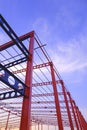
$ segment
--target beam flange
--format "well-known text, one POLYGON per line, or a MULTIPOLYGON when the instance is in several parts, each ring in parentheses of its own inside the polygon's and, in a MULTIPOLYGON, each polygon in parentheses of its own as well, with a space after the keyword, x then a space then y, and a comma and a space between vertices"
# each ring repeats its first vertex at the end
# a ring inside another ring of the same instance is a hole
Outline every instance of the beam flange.
POLYGON ((8 35, 15 43, 17 46, 28 59, 28 57, 29 51, 27 49, 24 45, 20 40, 16 34, 7 22, 2 16, 1 14, 0 16, 0 25, 3 29, 8 35))
POLYGON ((27 87, 25 84, 14 75, 6 68, 0 63, 0 81, 1 81, 8 86, 16 91, 22 95, 24 95, 25 87, 27 87), (22 91, 19 90, 22 89, 22 91))
POLYGON ((19 94, 23 91, 21 88, 20 93, 16 92, 18 91, 12 91, 1 93, 0 94, 0 100, 4 100, 14 98, 21 97, 23 95, 19 94))

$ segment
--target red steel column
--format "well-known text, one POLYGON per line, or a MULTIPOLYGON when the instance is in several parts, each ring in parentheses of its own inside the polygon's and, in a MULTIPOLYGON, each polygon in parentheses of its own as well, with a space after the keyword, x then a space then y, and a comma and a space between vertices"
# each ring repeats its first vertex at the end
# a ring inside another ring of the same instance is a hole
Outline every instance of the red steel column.
POLYGON ((87 130, 87 126, 86 122, 83 117, 81 113, 78 108, 79 107, 77 107, 79 119, 80 119, 80 123, 82 128, 82 130, 87 130))
POLYGON ((35 130, 36 130, 37 126, 36 125, 38 124, 35 124, 35 130))
POLYGON ((55 125, 55 130, 56 130, 56 126, 55 125))
POLYGON ((49 124, 48 126, 48 130, 49 130, 49 124))
POLYGON ((59 130, 63 130, 62 118, 61 113, 59 101, 58 94, 57 90, 58 92, 57 88, 56 83, 54 70, 52 61, 50 64, 51 71, 52 81, 54 93, 55 104, 56 108, 57 118, 59 130))
POLYGON ((7 123, 6 124, 5 130, 9 129, 8 128, 8 124, 10 115, 10 110, 8 113, 7 123))
POLYGON ((72 111, 74 118, 77 130, 79 130, 78 122, 77 121, 74 109, 73 104, 73 102, 71 96, 69 92, 67 92, 70 102, 72 110, 72 111))
POLYGON ((79 112, 81 120, 84 130, 87 130, 87 124, 83 116, 79 110, 79 112))
POLYGON ((27 62, 26 76, 25 83, 25 84, 29 87, 25 89, 25 95, 28 96, 23 98, 23 99, 22 114, 20 126, 20 130, 31 130, 31 103, 32 89, 32 78, 33 64, 33 59, 34 45, 34 32, 30 39, 29 51, 30 55, 29 53, 29 58, 27 62))
POLYGON ((61 80, 62 91, 63 91, 65 101, 67 112, 69 120, 71 130, 74 130, 74 128, 71 115, 69 106, 68 102, 67 95, 63 81, 61 80))
POLYGON ((41 130, 43 130, 43 124, 41 124, 41 130))
POLYGON ((80 119, 78 107, 76 106, 75 101, 73 101, 76 112, 77 117, 79 124, 79 126, 80 130, 83 130, 82 125, 81 119, 80 119))
POLYGON ((38 123, 38 130, 40 130, 39 125, 41 123, 38 123))

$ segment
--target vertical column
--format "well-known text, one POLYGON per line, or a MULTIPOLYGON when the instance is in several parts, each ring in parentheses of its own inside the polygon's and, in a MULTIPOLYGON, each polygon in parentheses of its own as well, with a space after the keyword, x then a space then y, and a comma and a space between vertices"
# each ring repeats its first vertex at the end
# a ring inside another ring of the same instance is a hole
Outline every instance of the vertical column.
POLYGON ((56 124, 55 126, 55 130, 56 130, 56 124))
POLYGON ((62 91, 63 91, 65 103, 66 105, 67 112, 69 120, 71 130, 74 130, 73 122, 72 119, 69 106, 68 102, 67 95, 63 81, 61 80, 62 91))
POLYGON ((75 101, 73 101, 75 112, 76 110, 76 116, 78 120, 80 130, 83 130, 82 126, 82 122, 81 122, 78 110, 78 108, 75 103, 75 101))
POLYGON ((78 108, 77 106, 77 108, 78 114, 81 126, 81 130, 87 130, 87 124, 81 113, 78 108))
POLYGON ((8 128, 8 124, 10 115, 10 110, 8 113, 7 123, 6 124, 5 130, 9 129, 8 128))
POLYGON ((48 126, 48 130, 49 130, 49 124, 48 126))
POLYGON ((79 110, 79 113, 80 117, 83 127, 84 130, 87 130, 87 124, 83 116, 79 110))
POLYGON ((41 124, 41 130, 43 130, 43 124, 41 124))
POLYGON ((56 84, 55 75, 53 65, 52 61, 50 64, 51 71, 52 81, 54 93, 55 104, 56 108, 57 118, 59 130, 63 130, 62 118, 61 113, 59 101, 58 92, 56 84))
POLYGON ((34 31, 32 35, 30 38, 29 53, 30 53, 29 56, 27 63, 26 75, 25 84, 28 86, 25 90, 25 95, 26 95, 23 99, 22 114, 20 126, 20 130, 31 130, 31 103, 32 89, 32 78, 33 64, 33 60, 34 46, 34 31))
POLYGON ((69 92, 67 92, 70 102, 72 110, 72 111, 74 118, 77 130, 79 130, 78 122, 77 121, 74 109, 72 100, 71 96, 69 92))
POLYGON ((36 122, 35 125, 35 130, 36 130, 37 126, 36 122))
POLYGON ((39 122, 38 125, 38 130, 40 130, 39 127, 39 122))

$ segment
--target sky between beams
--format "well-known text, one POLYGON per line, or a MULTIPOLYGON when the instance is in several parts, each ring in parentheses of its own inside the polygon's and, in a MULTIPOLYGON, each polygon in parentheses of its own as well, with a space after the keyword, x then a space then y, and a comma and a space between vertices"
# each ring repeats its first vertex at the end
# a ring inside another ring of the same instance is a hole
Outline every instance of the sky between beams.
MULTIPOLYGON (((87 0, 43 0, 45 1, 37 0, 14 0, 16 1, 8 0, 0 0, 0 12, 7 21, 18 35, 19 36, 30 31, 35 30, 43 44, 47 44, 46 49, 52 59, 53 60, 56 67, 64 80, 67 87, 70 91, 77 104, 80 108, 82 110, 84 110, 84 116, 86 112, 87 114, 87 103, 86 98, 87 100, 87 93, 86 95, 87 89, 87 12, 87 0)), ((2 35, 0 31, 0 37, 4 36, 2 35)))

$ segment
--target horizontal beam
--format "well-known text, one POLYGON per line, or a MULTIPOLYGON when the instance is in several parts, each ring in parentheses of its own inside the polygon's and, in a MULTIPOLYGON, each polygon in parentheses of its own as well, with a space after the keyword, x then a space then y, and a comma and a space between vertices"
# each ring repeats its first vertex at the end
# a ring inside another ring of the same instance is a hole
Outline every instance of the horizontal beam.
MULTIPOLYGON (((49 66, 49 62, 47 63, 41 64, 34 66, 33 65, 33 69, 36 69, 45 67, 49 66)), ((26 68, 22 68, 24 69, 15 70, 17 71, 12 71, 13 74, 22 73, 22 72, 26 72, 26 68)))
MULTIPOLYGON (((54 93, 45 93, 43 94, 33 94, 32 97, 41 97, 46 96, 44 97, 49 96, 54 96, 54 93)), ((63 92, 60 92, 57 94, 62 95, 63 95, 63 92)))
MULTIPOLYGON (((42 119, 42 115, 40 119, 39 119, 37 115, 36 116, 32 116, 32 120, 33 122, 42 124, 49 125, 56 125, 51 121, 46 119, 42 119)), ((44 116, 46 116, 45 114, 44 116)), ((56 124, 57 126, 57 123, 56 124)))
POLYGON ((3 65, 7 68, 17 65, 26 61, 28 60, 26 59, 28 58, 25 57, 21 58, 12 62, 11 61, 10 63, 3 65))
MULTIPOLYGON (((35 87, 47 85, 52 85, 52 81, 48 81, 50 82, 45 82, 32 84, 33 87, 35 87)), ((58 80, 57 79, 56 84, 59 84, 60 82, 60 80, 58 80)))
MULTIPOLYGON (((35 83, 35 84, 32 84, 32 87, 44 86, 44 85, 52 85, 52 81, 49 81, 49 82, 35 83)), ((0 88, 0 91, 9 91, 10 90, 9 88, 0 88)), ((44 93, 43 96, 46 96, 47 95, 47 96, 50 96, 53 95, 53 93, 49 93, 45 95, 44 93)), ((60 83, 60 80, 58 80, 55 82, 58 84, 60 83)), ((59 92, 58 94, 60 95, 63 95, 63 92, 59 92)), ((3 76, 3 74, 0 74, 0 77, 3 76)), ((36 96, 40 96, 40 95, 37 94, 36 96)), ((34 96, 34 95, 33 95, 34 96)), ((41 96, 42 96, 42 95, 41 96)))
MULTIPOLYGON (((32 104, 55 104, 55 101, 36 101, 38 102, 34 101, 36 102, 32 102, 32 104)), ((64 100, 62 100, 58 102, 62 103, 66 103, 65 102, 64 100)))
POLYGON ((55 107, 53 106, 42 106, 38 107, 40 106, 36 107, 37 106, 31 108, 34 109, 55 109, 55 107))
MULTIPOLYGON (((14 41, 10 41, 6 43, 4 43, 4 44, 0 46, 0 51, 4 51, 3 50, 8 48, 16 44, 15 43, 14 41)), ((34 33, 34 31, 30 32, 26 34, 19 37, 19 40, 22 41, 23 41, 29 38, 30 37, 32 37, 34 33)))
POLYGON ((0 71, 1 69, 0 73, 4 76, 0 76, 0 81, 1 81, 5 84, 19 93, 23 96, 24 96, 25 87, 28 87, 20 80, 8 70, 0 63, 0 71), (22 91, 19 90, 22 89, 22 91))
POLYGON ((22 96, 20 93, 22 93, 20 92, 24 90, 22 90, 21 89, 19 94, 17 91, 12 91, 1 93, 0 94, 0 100, 4 100, 8 99, 15 98, 22 96))
MULTIPOLYGON (((6 92, 0 93, 0 100, 4 100, 14 98, 20 97, 23 96, 18 93, 19 92, 13 91, 10 91, 6 92)), ((48 93, 44 94, 33 94, 32 97, 41 97, 46 96, 44 97, 49 96, 54 96, 54 94, 52 93, 48 93)), ((59 95, 63 95, 62 91, 61 93, 60 91, 59 95)), ((21 88, 20 92, 23 91, 21 88)), ((46 108, 46 107, 45 106, 45 108, 46 108)))
POLYGON ((46 109, 42 110, 34 110, 30 111, 33 113, 31 114, 39 114, 37 113, 41 114, 46 113, 44 112, 49 113, 56 114, 56 109, 54 110, 47 110, 49 109, 45 110, 46 109), (35 112, 36 113, 34 113, 34 112, 35 112))
POLYGON ((3 29, 8 35, 11 39, 12 40, 14 41, 17 46, 26 57, 28 58, 29 52, 22 42, 20 40, 16 34, 7 22, 2 16, 1 14, 0 17, 0 25, 3 29))
POLYGON ((0 106, 0 110, 1 109, 6 112, 10 112, 11 114, 16 115, 19 117, 20 116, 19 113, 14 110, 10 110, 10 109, 3 106, 0 106))
POLYGON ((50 65, 50 63, 48 62, 46 63, 41 64, 34 66, 33 65, 33 69, 36 69, 46 67, 50 65))

